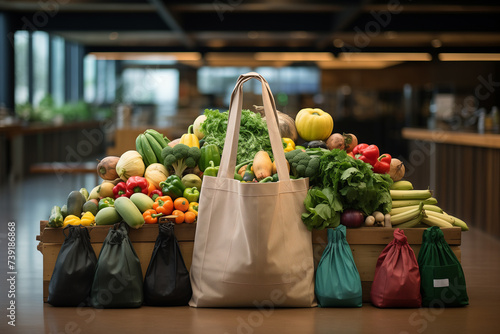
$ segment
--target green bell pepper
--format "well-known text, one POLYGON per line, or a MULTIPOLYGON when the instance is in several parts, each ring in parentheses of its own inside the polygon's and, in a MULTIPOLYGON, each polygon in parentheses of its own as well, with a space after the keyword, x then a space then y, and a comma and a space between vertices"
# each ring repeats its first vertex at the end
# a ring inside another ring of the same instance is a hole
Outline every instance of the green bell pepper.
POLYGON ((221 156, 217 145, 213 144, 206 144, 201 147, 201 149, 200 158, 198 162, 198 166, 203 173, 207 169, 205 168, 211 167, 210 162, 211 161, 213 161, 215 167, 220 165, 221 156))
POLYGON ((192 187, 190 188, 186 188, 183 193, 183 197, 187 199, 189 203, 190 202, 197 202, 199 198, 200 193, 196 187, 192 187))
POLYGON ((211 176, 216 177, 218 173, 219 167, 220 166, 215 166, 214 162, 212 160, 209 162, 209 166, 205 169, 204 174, 204 175, 209 176, 211 176))
POLYGON ((183 195, 184 191, 186 188, 183 184, 181 180, 176 174, 170 176, 164 181, 160 182, 159 186, 163 189, 162 190, 163 195, 168 196, 169 196, 173 199, 184 196, 183 195))
POLYGON ((48 226, 51 227, 62 227, 64 219, 62 213, 61 214, 61 209, 59 206, 55 206, 51 209, 51 213, 49 219, 48 226))
POLYGON ((106 207, 114 207, 114 199, 110 197, 105 197, 101 199, 100 198, 98 205, 98 209, 100 210, 106 207))

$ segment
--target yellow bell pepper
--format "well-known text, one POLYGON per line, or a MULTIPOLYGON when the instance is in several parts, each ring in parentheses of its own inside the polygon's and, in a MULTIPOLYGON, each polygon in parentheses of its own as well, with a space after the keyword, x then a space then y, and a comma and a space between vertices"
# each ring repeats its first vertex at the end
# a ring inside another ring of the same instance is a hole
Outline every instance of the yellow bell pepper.
POLYGON ((67 216, 66 216, 63 222, 63 227, 65 227, 69 225, 80 225, 81 223, 81 222, 80 218, 74 215, 69 215, 67 216))
POLYGON ((82 216, 81 221, 81 225, 86 226, 91 226, 95 225, 95 217, 91 212, 87 212, 82 216))
POLYGON ((200 148, 199 141, 198 137, 193 133, 193 125, 190 125, 188 129, 188 133, 182 135, 182 136, 179 143, 184 144, 190 147, 195 147, 193 146, 200 148))
POLYGON ((193 212, 197 217, 198 215, 198 209, 199 203, 197 202, 190 202, 189 205, 188 212, 193 212))
POLYGON ((293 150, 295 149, 295 145, 294 141, 290 138, 282 138, 283 143, 287 146, 284 148, 284 152, 288 152, 293 150))

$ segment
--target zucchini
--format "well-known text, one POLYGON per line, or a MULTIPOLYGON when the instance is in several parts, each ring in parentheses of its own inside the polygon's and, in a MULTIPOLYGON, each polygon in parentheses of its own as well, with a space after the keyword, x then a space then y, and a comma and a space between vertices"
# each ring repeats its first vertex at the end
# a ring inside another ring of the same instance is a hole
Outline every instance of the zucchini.
POLYGON ((128 225, 132 228, 137 229, 141 227, 144 223, 144 219, 140 211, 137 207, 129 198, 125 197, 120 197, 115 200, 115 207, 118 213, 128 225))
POLYGON ((121 221, 122 221, 122 217, 117 212, 116 208, 112 207, 106 207, 100 210, 99 210, 95 218, 96 225, 112 225, 121 221))
POLYGON ((130 199, 134 204, 140 211, 142 213, 149 209, 152 209, 154 202, 149 196, 143 193, 135 193, 131 195, 130 199))
POLYGON ((79 217, 81 217, 83 205, 85 204, 86 200, 83 194, 78 191, 73 191, 68 195, 67 202, 67 215, 73 215, 79 217))

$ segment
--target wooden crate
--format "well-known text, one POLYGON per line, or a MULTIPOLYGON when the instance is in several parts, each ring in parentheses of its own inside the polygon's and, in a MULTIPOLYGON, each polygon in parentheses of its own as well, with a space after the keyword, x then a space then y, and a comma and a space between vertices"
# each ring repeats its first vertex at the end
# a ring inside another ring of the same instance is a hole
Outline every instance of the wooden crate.
MULTIPOLYGON (((370 302, 370 290, 374 275, 375 267, 378 257, 386 245, 393 240, 394 228, 364 227, 363 228, 347 230, 347 240, 351 248, 361 278, 363 291, 363 302, 370 302)), ((54 228, 46 227, 47 221, 40 221, 40 235, 36 237, 40 242, 37 248, 43 253, 43 297, 46 303, 48 296, 48 287, 60 248, 64 240, 64 236, 61 228, 54 228)), ((145 275, 158 233, 158 225, 145 225, 139 229, 131 229, 129 235, 141 263, 143 275, 145 275)), ((181 224, 174 227, 175 234, 179 242, 180 249, 188 270, 191 264, 196 224, 181 224)), ((315 264, 316 268, 327 244, 327 230, 312 232, 312 238, 315 264)), ((110 228, 109 226, 88 227, 92 245, 97 256, 100 251, 104 240, 110 228)), ((460 261, 461 231, 458 227, 443 229, 444 235, 446 240, 460 261)), ((404 230, 410 244, 417 256, 421 245, 424 228, 414 228, 404 230)))

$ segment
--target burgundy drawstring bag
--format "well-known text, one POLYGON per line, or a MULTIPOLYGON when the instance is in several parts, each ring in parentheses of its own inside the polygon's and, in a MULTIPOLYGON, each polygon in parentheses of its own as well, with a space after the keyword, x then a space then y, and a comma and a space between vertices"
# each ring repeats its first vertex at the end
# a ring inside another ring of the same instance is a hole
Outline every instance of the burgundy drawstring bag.
POLYGON ((420 276, 418 263, 413 250, 408 243, 407 238, 404 234, 403 230, 396 228, 394 232, 394 239, 384 248, 377 261, 374 278, 371 290, 371 301, 374 306, 382 308, 414 308, 421 307, 422 300, 420 290, 420 276))

